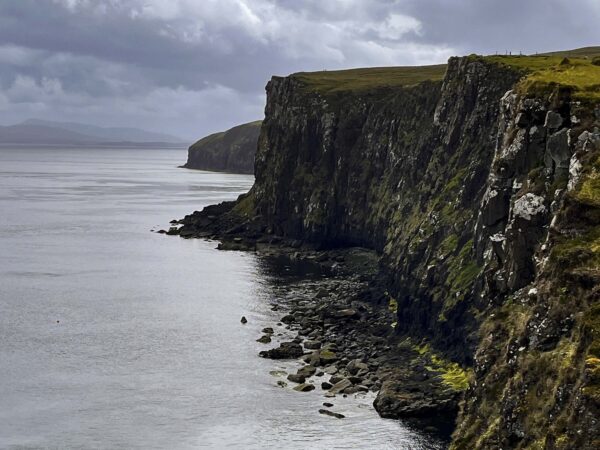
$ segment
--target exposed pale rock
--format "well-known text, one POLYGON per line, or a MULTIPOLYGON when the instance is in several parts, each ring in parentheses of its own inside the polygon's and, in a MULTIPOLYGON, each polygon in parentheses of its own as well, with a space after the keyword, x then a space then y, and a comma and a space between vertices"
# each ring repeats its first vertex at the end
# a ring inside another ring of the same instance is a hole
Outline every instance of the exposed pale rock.
POLYGON ((531 220, 533 216, 546 213, 547 210, 545 204, 544 206, 545 199, 532 193, 528 193, 515 201, 512 212, 514 216, 527 220, 531 220))

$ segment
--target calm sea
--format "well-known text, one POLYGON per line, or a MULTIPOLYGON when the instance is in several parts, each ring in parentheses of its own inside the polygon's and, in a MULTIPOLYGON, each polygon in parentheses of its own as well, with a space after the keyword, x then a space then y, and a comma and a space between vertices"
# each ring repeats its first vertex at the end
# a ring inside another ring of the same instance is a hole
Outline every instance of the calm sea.
POLYGON ((185 150, 77 149, 0 149, 0 448, 105 449, 283 448, 436 449, 442 445, 398 422, 379 418, 371 405, 373 398, 334 399, 335 410, 348 416, 341 420, 317 414, 324 400, 321 392, 300 393, 277 386, 273 370, 296 369, 297 362, 280 363, 258 358, 260 329, 275 324, 281 315, 270 308, 277 300, 277 285, 286 278, 256 254, 218 251, 215 243, 160 235, 149 230, 168 227, 168 221, 213 203, 234 198, 251 187, 253 177, 177 169, 186 158, 185 150), (249 319, 247 326, 239 324, 242 314, 249 319))

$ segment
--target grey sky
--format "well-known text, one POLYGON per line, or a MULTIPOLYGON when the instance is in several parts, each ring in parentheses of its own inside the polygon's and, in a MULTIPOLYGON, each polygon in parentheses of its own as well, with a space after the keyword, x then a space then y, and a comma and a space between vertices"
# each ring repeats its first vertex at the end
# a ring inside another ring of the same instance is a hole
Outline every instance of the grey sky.
POLYGON ((0 0, 0 124, 10 124, 32 117, 56 120, 82 121, 105 126, 135 126, 170 133, 191 139, 263 116, 264 86, 272 74, 284 75, 295 71, 374 66, 443 63, 450 55, 512 51, 541 52, 600 44, 600 0, 103 0, 0 0))

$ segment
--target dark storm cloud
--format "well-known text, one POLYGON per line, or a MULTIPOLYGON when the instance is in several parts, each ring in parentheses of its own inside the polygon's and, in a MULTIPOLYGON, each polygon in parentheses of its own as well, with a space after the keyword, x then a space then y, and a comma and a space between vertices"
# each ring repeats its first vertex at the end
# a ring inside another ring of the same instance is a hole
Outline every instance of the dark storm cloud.
POLYGON ((158 129, 191 138, 262 116, 264 85, 272 74, 285 74, 300 70, 314 70, 359 66, 439 63, 453 54, 510 50, 543 51, 598 43, 599 2, 595 0, 561 1, 421 0, 106 0, 0 0, 0 122, 9 123, 31 117, 89 121, 107 125, 130 125, 158 129))
POLYGON ((600 0, 439 0, 434 2, 411 0, 405 3, 406 13, 413 15, 422 21, 422 38, 431 44, 446 43, 465 52, 490 53, 508 50, 529 53, 553 51, 600 44, 600 0))

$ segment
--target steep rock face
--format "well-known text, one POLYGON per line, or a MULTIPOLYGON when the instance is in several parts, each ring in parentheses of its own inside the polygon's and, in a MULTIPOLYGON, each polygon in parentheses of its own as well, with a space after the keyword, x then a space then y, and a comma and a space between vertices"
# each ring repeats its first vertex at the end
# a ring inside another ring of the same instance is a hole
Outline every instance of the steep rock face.
POLYGON ((254 161, 257 143, 261 125, 261 120, 237 126, 227 131, 213 134, 201 139, 188 148, 188 160, 183 167, 192 169, 249 174, 254 173, 254 161))
MULTIPOLYGON (((454 448, 597 448, 600 366, 598 336, 599 235, 600 109, 572 100, 570 88, 524 93, 517 82, 524 74, 518 70, 473 57, 450 59, 444 82, 426 82, 408 87, 326 95, 311 90, 293 77, 273 79, 267 88, 268 102, 256 160, 257 181, 248 198, 270 232, 327 245, 361 244, 381 251, 390 289, 398 304, 397 333, 425 338, 452 359, 475 367, 454 437, 454 448)), ((393 404, 395 399, 379 399, 381 404, 393 404)))
POLYGON ((257 213, 262 214, 273 232, 330 245, 353 244, 368 246, 383 252, 399 310, 398 331, 433 338, 437 346, 449 351, 459 360, 469 361, 475 346, 473 313, 465 308, 476 274, 473 251, 474 226, 495 146, 499 100, 520 76, 516 71, 489 64, 475 58, 451 58, 444 82, 426 82, 413 86, 391 89, 383 88, 354 95, 342 92, 335 95, 323 96, 309 90, 293 77, 272 79, 267 88, 268 101, 256 161, 256 183, 252 191, 257 213))
POLYGON ((422 147, 432 125, 431 118, 439 96, 439 83, 426 83, 415 88, 376 91, 357 96, 349 96, 342 93, 326 98, 317 93, 307 92, 295 78, 273 78, 267 89, 268 98, 265 123, 261 134, 256 162, 258 178, 254 188, 257 211, 265 216, 274 232, 331 245, 354 244, 383 248, 386 236, 385 213, 392 206, 381 201, 381 193, 389 175, 398 164, 391 146, 392 139, 399 142, 399 146, 410 145, 422 147), (415 129, 414 134, 403 137, 404 129, 415 129))

